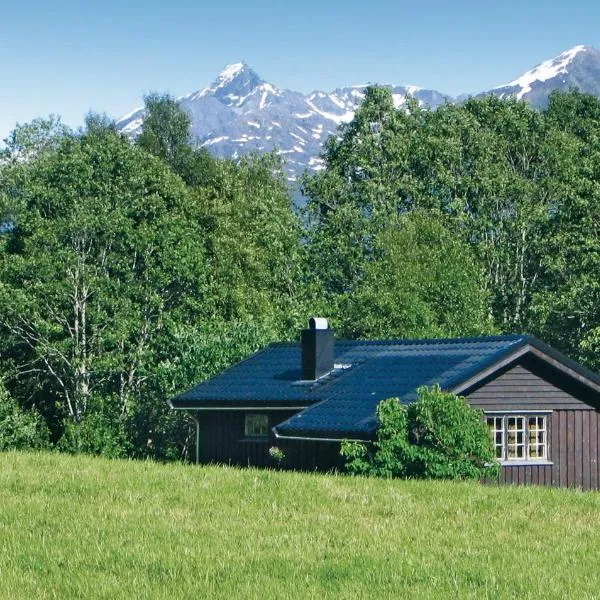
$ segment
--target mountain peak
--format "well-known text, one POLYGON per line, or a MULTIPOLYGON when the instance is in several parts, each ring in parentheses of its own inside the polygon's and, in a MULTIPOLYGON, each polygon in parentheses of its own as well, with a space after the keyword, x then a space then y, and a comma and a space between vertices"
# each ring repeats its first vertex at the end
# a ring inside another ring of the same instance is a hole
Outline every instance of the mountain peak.
POLYGON ((214 95, 217 97, 225 97, 229 95, 238 96, 243 92, 246 94, 259 85, 263 83, 262 79, 244 62, 238 62, 227 65, 220 73, 210 86, 184 97, 185 99, 194 100, 209 95, 214 95))
POLYGON ((245 62, 240 62, 227 65, 221 72, 217 78, 217 80, 224 81, 230 81, 243 71, 250 68, 248 66, 245 62))
POLYGON ((567 73, 567 68, 572 61, 582 52, 586 52, 591 49, 583 45, 577 45, 553 58, 545 61, 539 64, 518 78, 508 83, 492 88, 495 90, 506 88, 520 88, 516 94, 516 98, 520 99, 532 90, 532 85, 536 82, 543 82, 553 78, 560 74, 567 73))

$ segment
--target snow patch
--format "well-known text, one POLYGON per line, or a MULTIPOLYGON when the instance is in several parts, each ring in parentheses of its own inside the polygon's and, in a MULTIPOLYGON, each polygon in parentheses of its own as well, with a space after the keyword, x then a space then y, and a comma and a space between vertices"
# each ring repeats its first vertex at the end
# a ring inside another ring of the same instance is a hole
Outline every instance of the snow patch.
POLYGON ((338 98, 334 94, 330 94, 329 97, 330 100, 341 109, 345 109, 345 103, 338 98))
POLYGON ((315 157, 311 157, 308 163, 309 168, 315 171, 319 171, 325 169, 324 162, 322 159, 315 157))
POLYGON ((406 102, 406 96, 403 94, 392 94, 393 104, 395 108, 399 108, 403 106, 406 102))
POLYGON ((417 86, 411 85, 407 85, 409 86, 405 86, 406 93, 412 96, 414 96, 417 92, 422 90, 423 88, 417 86))
POLYGON ((341 115, 339 115, 320 110, 309 100, 307 102, 312 109, 319 114, 325 118, 333 121, 338 124, 348 122, 352 120, 354 116, 354 111, 348 111, 341 115))
POLYGON ((121 129, 122 132, 127 133, 136 133, 139 128, 142 127, 143 123, 143 118, 141 117, 139 118, 131 121, 125 126, 121 129))
POLYGON ((533 83, 537 81, 543 82, 556 76, 563 73, 567 73, 567 67, 580 52, 586 51, 586 47, 582 45, 578 45, 552 59, 543 62, 517 79, 501 86, 497 86, 492 89, 499 89, 507 87, 519 87, 521 88, 516 95, 516 99, 521 99, 526 94, 531 91, 533 83))
POLYGON ((306 142, 304 139, 293 132, 290 132, 290 135, 300 142, 303 146, 306 142))
POLYGON ((234 63, 226 66, 220 74, 218 79, 225 82, 231 81, 238 73, 244 69, 245 65, 242 61, 238 63, 234 63))
POLYGON ((206 141, 202 144, 203 147, 213 145, 229 139, 229 136, 218 136, 220 137, 213 138, 206 141))

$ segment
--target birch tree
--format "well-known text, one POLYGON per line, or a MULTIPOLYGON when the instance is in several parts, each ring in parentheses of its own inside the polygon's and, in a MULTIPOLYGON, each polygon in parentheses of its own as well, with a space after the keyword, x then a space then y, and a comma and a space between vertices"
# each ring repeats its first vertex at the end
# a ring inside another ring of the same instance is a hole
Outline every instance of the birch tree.
POLYGON ((152 398, 141 392, 151 379, 160 342, 175 322, 191 321, 198 316, 205 288, 203 230, 183 182, 164 165, 107 128, 76 137, 65 136, 55 152, 46 153, 37 160, 9 165, 1 172, 4 210, 12 215, 13 228, 3 236, 0 258, 0 324, 4 331, 4 358, 12 363, 12 379, 55 398, 59 413, 74 425, 81 422, 91 413, 110 408, 110 419, 115 422, 131 420, 139 410, 152 410, 143 403, 164 403, 164 397, 152 398))

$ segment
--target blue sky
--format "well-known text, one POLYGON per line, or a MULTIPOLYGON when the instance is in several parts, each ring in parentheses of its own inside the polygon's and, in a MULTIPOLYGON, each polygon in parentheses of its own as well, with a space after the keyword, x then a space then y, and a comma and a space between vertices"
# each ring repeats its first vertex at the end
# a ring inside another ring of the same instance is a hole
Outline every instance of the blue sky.
POLYGON ((208 85, 226 64, 243 60, 272 84, 305 92, 367 82, 380 83, 414 84, 452 94, 480 91, 509 81, 538 63, 578 44, 600 47, 600 2, 584 0, 570 6, 553 0, 503 1, 356 1, 305 0, 300 2, 231 0, 224 2, 135 0, 117 1, 31 0, 27 2, 3 2, 0 47, 3 83, 0 93, 0 138, 4 138, 17 123, 56 112, 70 125, 78 126, 89 109, 104 111, 116 118, 140 105, 143 94, 153 89, 180 95, 208 85))

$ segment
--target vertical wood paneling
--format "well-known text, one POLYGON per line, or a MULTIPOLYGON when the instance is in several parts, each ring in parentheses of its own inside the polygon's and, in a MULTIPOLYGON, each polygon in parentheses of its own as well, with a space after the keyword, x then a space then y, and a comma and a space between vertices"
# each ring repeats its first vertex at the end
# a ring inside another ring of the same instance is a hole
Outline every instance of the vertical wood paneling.
POLYGON ((595 411, 590 414, 590 427, 589 431, 590 445, 589 451, 590 457, 590 489, 598 489, 598 455, 597 432, 598 413, 595 411))
POLYGON ((566 448, 567 460, 567 486, 572 487, 575 483, 575 456, 574 447, 575 439, 575 416, 574 412, 570 411, 566 413, 567 421, 567 440, 565 450, 566 448))
POLYGON ((582 414, 582 486, 585 490, 590 488, 591 473, 590 450, 590 417, 594 416, 594 412, 586 412, 582 414))
POLYGON ((566 487, 568 482, 567 465, 567 413, 563 411, 558 412, 559 418, 559 438, 558 459, 560 467, 560 474, 559 483, 561 487, 566 487))
POLYGON ((574 411, 574 441, 573 446, 569 449, 573 451, 575 469, 574 470, 574 477, 571 485, 576 486, 582 486, 583 476, 583 454, 582 450, 583 440, 583 424, 582 411, 574 411))
MULTIPOLYGON (((527 466, 503 467, 497 481, 503 484, 527 485, 531 484, 548 485, 577 486, 586 489, 598 489, 600 485, 600 411, 554 410, 549 421, 549 457, 553 466, 527 466)), ((200 438, 201 445, 200 452, 202 462, 215 462, 259 466, 272 466, 267 452, 270 445, 277 445, 285 451, 290 467, 309 471, 340 468, 344 465, 339 453, 339 444, 324 442, 290 441, 270 439, 264 442, 243 441, 244 413, 235 411, 200 412, 201 433, 200 438)), ((270 416, 270 426, 289 416, 283 413, 270 416)))
POLYGON ((553 464, 551 471, 552 475, 552 485, 557 487, 560 483, 560 466, 559 447, 560 413, 555 411, 552 415, 551 422, 550 440, 549 457, 553 464))

